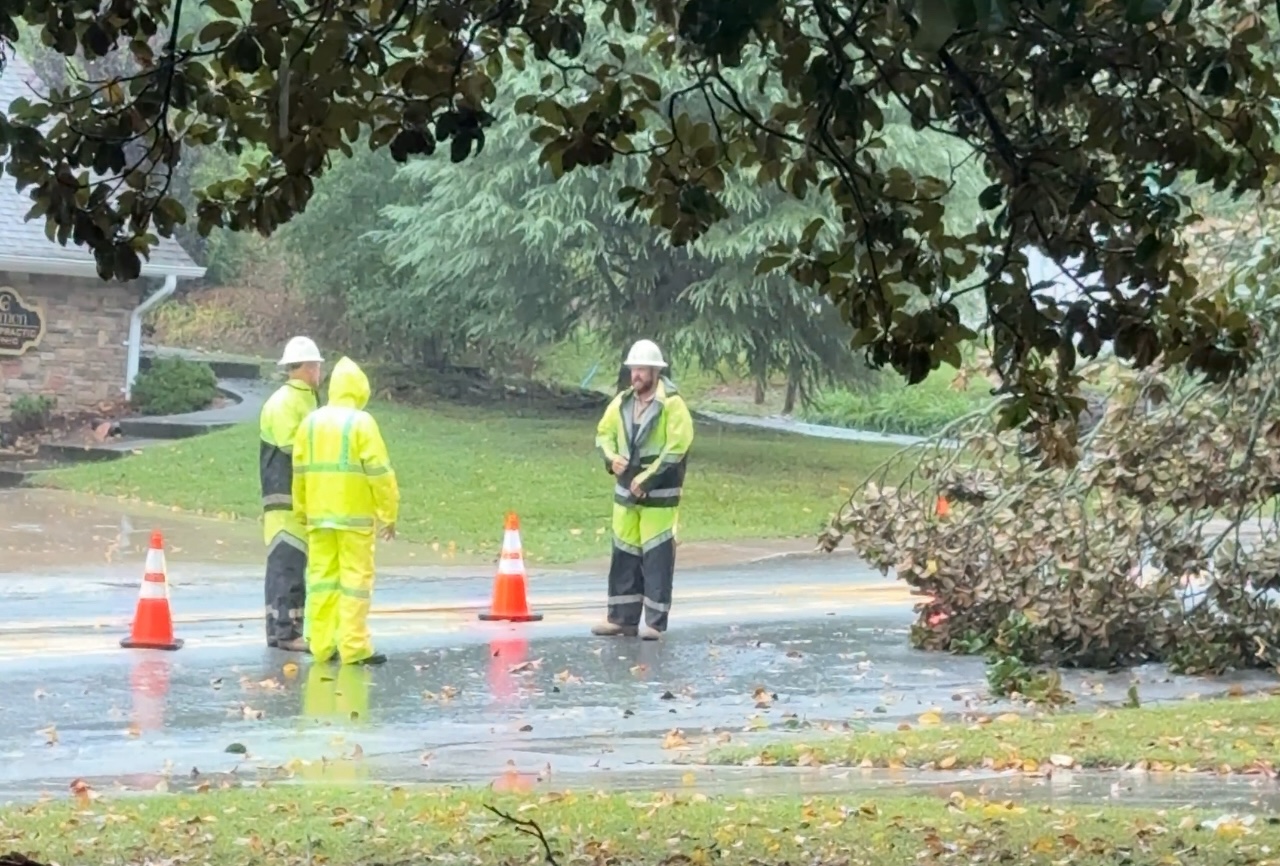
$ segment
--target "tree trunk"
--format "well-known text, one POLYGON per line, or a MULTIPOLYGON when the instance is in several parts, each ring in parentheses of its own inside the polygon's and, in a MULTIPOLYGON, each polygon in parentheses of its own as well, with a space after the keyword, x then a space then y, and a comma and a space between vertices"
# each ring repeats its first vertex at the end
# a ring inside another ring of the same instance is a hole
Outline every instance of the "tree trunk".
POLYGON ((753 354, 753 377, 755 381, 755 390, 754 401, 756 405, 761 405, 765 402, 768 376, 768 353, 758 346, 753 354))
POLYGON ((793 371, 788 374, 783 410, 783 415, 790 415, 794 412, 799 392, 799 382, 798 375, 793 371))

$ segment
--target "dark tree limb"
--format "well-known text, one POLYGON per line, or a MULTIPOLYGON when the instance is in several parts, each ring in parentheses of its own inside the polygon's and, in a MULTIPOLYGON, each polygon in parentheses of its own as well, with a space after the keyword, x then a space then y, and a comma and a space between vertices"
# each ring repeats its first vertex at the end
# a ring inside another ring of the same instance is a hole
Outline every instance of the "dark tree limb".
POLYGON ((540 827, 535 821, 526 819, 519 819, 492 806, 485 805, 486 809, 505 821, 515 826, 517 831, 537 839, 543 847, 546 863, 550 866, 559 866, 548 840, 540 827))

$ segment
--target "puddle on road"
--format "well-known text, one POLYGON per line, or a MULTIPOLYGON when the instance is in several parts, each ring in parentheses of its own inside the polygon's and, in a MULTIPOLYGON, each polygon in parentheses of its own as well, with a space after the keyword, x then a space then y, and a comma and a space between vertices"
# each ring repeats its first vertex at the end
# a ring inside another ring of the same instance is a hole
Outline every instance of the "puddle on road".
MULTIPOLYGON (((978 793, 986 784, 991 796, 1089 800, 1112 795, 1141 802, 1169 801, 1242 802, 1274 792, 1271 785, 1184 777, 1155 787, 1150 778, 1115 778, 1102 787, 1092 775, 1060 773, 1048 780, 974 775, 941 778, 854 770, 712 767, 699 763, 713 746, 817 739, 847 724, 893 727, 934 706, 957 713, 985 690, 982 661, 912 651, 901 628, 826 618, 725 628, 714 624, 687 627, 660 644, 585 640, 578 636, 504 636, 469 644, 393 653, 382 669, 311 665, 282 668, 288 657, 264 650, 256 663, 228 664, 208 656, 148 654, 104 662, 90 678, 77 666, 8 674, 0 709, 9 723, 0 734, 0 793, 21 798, 63 793, 72 778, 95 780, 95 788, 148 790, 264 780, 484 784, 503 778, 516 785, 649 788, 655 785, 729 792, 766 781, 770 791, 858 791, 905 785, 978 793), (776 696, 760 708, 757 688, 776 696), (246 754, 227 752, 232 743, 242 745, 246 754)), ((1065 686, 1079 690, 1085 711, 1100 701, 1122 702, 1134 676, 1146 703, 1227 689, 1233 680, 1176 678, 1153 666, 1115 676, 1078 672, 1065 686)), ((1002 712, 1008 705, 994 704, 983 711, 1002 712)))

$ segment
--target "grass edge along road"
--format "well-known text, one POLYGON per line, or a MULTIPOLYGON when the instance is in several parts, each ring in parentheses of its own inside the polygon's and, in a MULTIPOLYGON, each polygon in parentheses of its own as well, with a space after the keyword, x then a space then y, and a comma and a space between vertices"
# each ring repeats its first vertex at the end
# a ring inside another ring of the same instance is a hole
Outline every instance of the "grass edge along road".
POLYGON ((1198 865, 1261 863, 1280 846, 1280 826, 1247 818, 1228 818, 1189 808, 1163 811, 1111 806, 1062 807, 1026 806, 963 797, 887 796, 723 798, 691 793, 592 794, 552 793, 522 797, 491 792, 374 787, 326 788, 285 785, 184 795, 92 799, 83 790, 75 802, 52 801, 0 811, 0 853, 16 850, 42 863, 201 863, 234 866, 254 864, 354 866, 435 861, 475 863, 529 863, 543 859, 542 842, 485 808, 490 806, 519 821, 535 821, 559 864, 598 862, 705 865, 712 862, 841 864, 858 863, 894 866, 931 862, 1113 863, 1131 861, 1181 863, 1189 850, 1198 865))
POLYGON ((804 766, 850 766, 870 768, 947 770, 984 769, 1042 773, 1053 768, 1106 769, 1130 768, 1155 772, 1256 773, 1274 777, 1273 762, 1280 753, 1280 697, 1271 695, 1207 700, 1185 700, 1156 707, 1109 709, 1094 713, 1068 712, 1031 718, 1013 713, 947 724, 936 711, 925 712, 909 729, 834 734, 809 741, 776 742, 763 747, 729 746, 714 750, 707 759, 713 764, 804 766))
MULTIPOLYGON (((494 410, 429 409, 375 403, 371 409, 383 432, 400 482, 402 502, 399 534, 407 541, 427 544, 440 554, 497 555, 506 511, 519 514, 526 557, 533 562, 569 563, 608 553, 612 482, 594 448, 596 415, 583 413, 554 417, 522 417, 494 410)), ((739 428, 698 421, 678 527, 682 541, 724 541, 815 537, 853 488, 898 448, 739 428)), ((47 486, 156 504, 210 516, 258 519, 257 425, 246 425, 147 449, 119 460, 84 464, 50 472, 41 482, 47 486)))

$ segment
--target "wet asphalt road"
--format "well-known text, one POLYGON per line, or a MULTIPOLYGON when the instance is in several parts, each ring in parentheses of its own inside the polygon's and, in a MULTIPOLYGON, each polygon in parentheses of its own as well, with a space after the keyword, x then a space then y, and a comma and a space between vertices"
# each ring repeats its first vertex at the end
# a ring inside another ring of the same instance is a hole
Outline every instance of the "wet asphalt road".
MULTIPOLYGON (((913 652, 906 642, 913 600, 905 589, 846 556, 773 559, 745 565, 681 568, 670 635, 660 644, 593 638, 587 631, 602 614, 603 576, 593 571, 534 571, 529 580, 530 603, 546 620, 518 626, 479 622, 492 588, 492 567, 444 568, 395 563, 382 570, 370 620, 379 648, 392 657, 383 669, 341 668, 266 649, 261 638, 261 576, 253 538, 231 543, 238 526, 177 520, 167 525, 172 604, 183 649, 175 653, 121 650, 137 596, 144 532, 119 530, 103 513, 81 510, 54 518, 25 498, 19 507, 31 522, 3 527, 8 556, 0 560, 0 719, 0 799, 65 793, 72 779, 87 779, 97 790, 176 790, 265 779, 472 783, 522 787, 648 788, 674 786, 729 791, 825 791, 888 786, 984 790, 1025 798, 1091 800, 1119 793, 1143 803, 1195 796, 1229 804, 1271 795, 1242 782, 1201 789, 1195 780, 1157 787, 1132 779, 1056 777, 1049 781, 822 770, 699 767, 709 748, 867 726, 892 726, 930 709, 956 714, 977 704, 986 691, 982 660, 913 652)), ((1090 704, 1123 701, 1133 676, 1146 702, 1223 691, 1234 682, 1274 682, 1266 676, 1187 681, 1153 669, 1113 675, 1071 673, 1064 684, 1090 704)))
MULTIPOLYGON (((846 725, 891 725, 932 708, 959 713, 984 692, 982 661, 914 652, 906 646, 911 599, 864 578, 861 590, 848 562, 826 559, 682 574, 686 603, 678 602, 669 639, 657 644, 591 637, 585 630, 598 614, 593 593, 573 593, 594 577, 556 578, 561 600, 542 623, 515 626, 480 622, 466 605, 488 580, 423 583, 402 579, 378 595, 382 606, 416 594, 439 603, 374 619, 379 648, 391 654, 391 662, 379 670, 318 664, 261 646, 256 623, 218 615, 179 627, 189 645, 176 653, 120 650, 117 632, 105 627, 89 639, 69 629, 0 635, 0 648, 37 639, 75 651, 13 654, 0 662, 5 687, 0 709, 8 723, 0 732, 0 795, 15 797, 65 791, 71 779, 86 778, 97 788, 175 789, 225 777, 458 782, 510 781, 513 768, 520 784, 548 783, 622 787, 670 781, 671 765, 695 763, 716 743, 756 742, 798 731, 809 738, 846 725), (736 606, 716 592, 728 583, 760 594, 736 606), (786 599, 795 585, 808 587, 813 600, 786 599), (688 744, 675 747, 674 729, 688 744), (236 743, 246 754, 227 752, 236 743)), ((1167 680, 1156 670, 1141 673, 1145 701, 1206 689, 1204 682, 1167 680)), ((1105 689, 1094 701, 1123 701, 1130 674, 1091 677, 1105 689)), ((737 787, 744 771, 697 770, 700 779, 737 787)), ((229 581, 207 587, 206 599, 227 601, 229 581)), ((540 589, 535 579, 530 587, 536 608, 540 589)))

